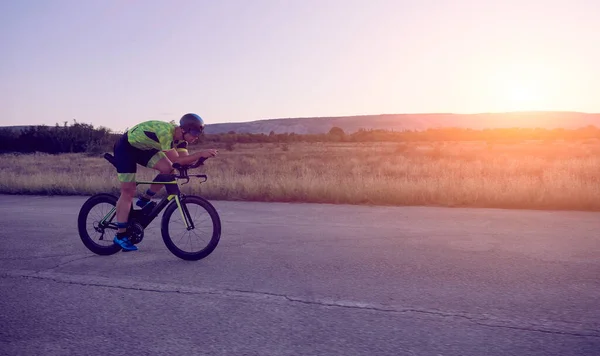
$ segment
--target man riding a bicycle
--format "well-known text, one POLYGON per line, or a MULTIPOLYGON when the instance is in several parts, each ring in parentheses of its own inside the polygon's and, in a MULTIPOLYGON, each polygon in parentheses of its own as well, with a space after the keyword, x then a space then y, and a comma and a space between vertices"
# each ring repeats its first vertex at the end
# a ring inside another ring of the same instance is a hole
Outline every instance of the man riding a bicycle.
MULTIPOLYGON (((134 251, 138 248, 131 242, 127 232, 129 214, 136 190, 135 176, 138 164, 157 170, 161 174, 168 174, 174 171, 173 164, 189 165, 201 158, 208 158, 216 156, 218 150, 210 149, 189 154, 187 148, 188 144, 196 142, 204 130, 205 124, 201 117, 191 112, 182 116, 178 125, 173 122, 151 121, 142 122, 124 133, 114 147, 114 155, 119 181, 121 185, 119 198, 116 205, 116 214, 118 231, 113 240, 117 244, 125 251, 134 251)), ((136 205, 143 207, 162 188, 163 184, 154 184, 140 197, 136 205)))

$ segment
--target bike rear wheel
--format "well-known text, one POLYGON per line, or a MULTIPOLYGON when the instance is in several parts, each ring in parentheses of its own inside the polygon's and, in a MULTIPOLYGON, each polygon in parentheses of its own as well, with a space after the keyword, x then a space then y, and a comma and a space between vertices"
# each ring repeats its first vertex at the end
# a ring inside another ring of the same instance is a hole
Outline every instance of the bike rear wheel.
POLYGON ((194 261, 207 257, 217 246, 219 242, 221 233, 221 223, 220 218, 215 208, 206 200, 197 196, 186 196, 181 199, 182 212, 178 207, 176 202, 171 203, 166 209, 163 215, 161 223, 161 231, 163 240, 168 249, 176 256, 182 259, 194 261), (184 219, 189 219, 188 223, 194 227, 188 229, 184 219))
POLYGON ((99 255, 113 255, 121 250, 120 246, 113 243, 113 237, 117 230, 116 223, 116 205, 118 198, 109 194, 98 194, 89 198, 83 205, 80 210, 78 218, 78 229, 80 237, 85 246, 91 251, 99 255))

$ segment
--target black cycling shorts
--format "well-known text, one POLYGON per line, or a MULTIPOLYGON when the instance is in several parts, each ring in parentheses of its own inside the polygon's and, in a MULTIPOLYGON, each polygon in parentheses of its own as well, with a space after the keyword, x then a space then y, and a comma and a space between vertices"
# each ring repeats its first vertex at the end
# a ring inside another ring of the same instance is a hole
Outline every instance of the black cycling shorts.
POLYGON ((149 165, 153 166, 159 158, 158 154, 160 151, 156 149, 146 150, 141 150, 132 146, 128 141, 127 133, 124 133, 114 147, 114 154, 116 169, 117 167, 118 178, 120 182, 134 182, 137 169, 137 164, 151 168, 149 165))

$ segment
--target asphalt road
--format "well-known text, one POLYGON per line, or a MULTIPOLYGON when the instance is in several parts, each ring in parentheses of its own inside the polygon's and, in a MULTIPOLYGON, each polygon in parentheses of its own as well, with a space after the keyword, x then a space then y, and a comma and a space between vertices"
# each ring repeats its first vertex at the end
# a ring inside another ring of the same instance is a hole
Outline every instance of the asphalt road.
POLYGON ((139 251, 104 257, 91 254, 80 241, 76 228, 76 217, 85 197, 0 196, 0 353, 4 355, 433 355, 600 355, 600 217, 599 213, 408 207, 375 207, 239 202, 214 202, 223 220, 222 240, 214 253, 202 261, 186 262, 169 253, 160 238, 159 220, 149 226, 139 251))

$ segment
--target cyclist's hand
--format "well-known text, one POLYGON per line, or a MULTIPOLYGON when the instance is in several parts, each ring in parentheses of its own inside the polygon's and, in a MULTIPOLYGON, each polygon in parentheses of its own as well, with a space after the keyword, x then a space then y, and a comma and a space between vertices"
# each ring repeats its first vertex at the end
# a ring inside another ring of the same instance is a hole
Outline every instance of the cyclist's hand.
POLYGON ((216 156, 218 153, 219 152, 215 149, 210 149, 202 152, 202 157, 206 158, 210 158, 216 156))

